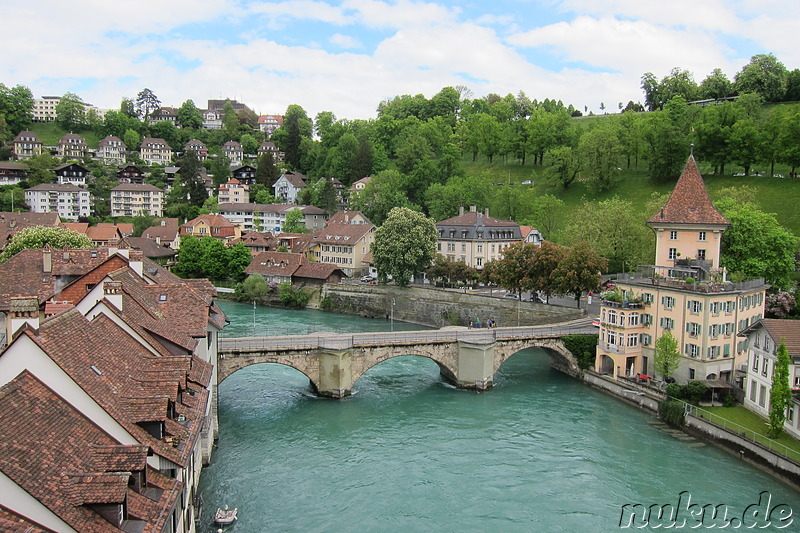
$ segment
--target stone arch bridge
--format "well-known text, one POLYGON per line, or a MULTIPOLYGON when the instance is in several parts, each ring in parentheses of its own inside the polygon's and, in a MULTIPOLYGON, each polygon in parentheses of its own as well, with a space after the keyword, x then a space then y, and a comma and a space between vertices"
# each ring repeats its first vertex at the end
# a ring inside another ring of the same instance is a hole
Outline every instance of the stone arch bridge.
POLYGON ((579 376, 580 372, 577 360, 561 341, 562 336, 574 334, 596 334, 590 318, 543 326, 470 329, 451 327, 433 331, 419 331, 342 334, 325 333, 295 336, 219 338, 219 361, 218 378, 220 382, 238 370, 258 363, 277 363, 295 368, 307 376, 319 395, 335 398, 342 398, 350 394, 353 385, 358 378, 378 363, 397 356, 414 355, 428 358, 437 363, 443 376, 459 388, 484 390, 492 386, 494 374, 509 357, 522 349, 536 347, 544 349, 550 357, 551 366, 570 375, 579 376))

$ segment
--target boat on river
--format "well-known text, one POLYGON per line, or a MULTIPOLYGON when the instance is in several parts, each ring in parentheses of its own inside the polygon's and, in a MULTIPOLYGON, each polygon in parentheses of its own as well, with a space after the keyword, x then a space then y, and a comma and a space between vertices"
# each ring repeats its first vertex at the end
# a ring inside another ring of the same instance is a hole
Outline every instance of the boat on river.
POLYGON ((235 508, 230 511, 227 505, 223 508, 218 508, 215 515, 213 520, 215 524, 225 525, 234 523, 237 519, 237 513, 239 509, 235 508))

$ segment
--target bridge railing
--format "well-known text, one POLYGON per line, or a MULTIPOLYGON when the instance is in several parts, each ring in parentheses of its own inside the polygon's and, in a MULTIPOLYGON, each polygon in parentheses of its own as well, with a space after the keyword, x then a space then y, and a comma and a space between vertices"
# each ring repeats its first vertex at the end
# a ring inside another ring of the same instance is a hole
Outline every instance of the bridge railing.
POLYGON ((320 348, 333 349, 347 349, 358 346, 397 344, 441 343, 462 341, 477 344, 487 344, 500 340, 524 339, 532 336, 555 337, 571 334, 591 334, 596 331, 587 320, 556 325, 513 327, 485 329, 444 329, 428 331, 379 332, 377 333, 298 335, 293 336, 226 338, 220 339, 220 350, 245 352, 267 349, 295 349, 299 350, 320 348))

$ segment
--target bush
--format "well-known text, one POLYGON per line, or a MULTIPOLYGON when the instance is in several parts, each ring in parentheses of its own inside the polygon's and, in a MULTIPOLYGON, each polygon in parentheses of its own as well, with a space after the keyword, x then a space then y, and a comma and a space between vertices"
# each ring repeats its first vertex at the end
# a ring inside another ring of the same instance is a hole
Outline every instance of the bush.
POLYGON ((692 404, 697 405, 702 397, 706 394, 707 390, 707 386, 703 383, 699 381, 690 381, 684 388, 683 393, 686 400, 692 404))
POLYGON ((670 425, 677 427, 683 426, 685 417, 685 412, 683 403, 676 400, 666 400, 659 403, 659 409, 658 413, 660 418, 670 425))
POLYGON ((724 407, 732 407, 734 406, 736 402, 734 396, 730 394, 728 394, 723 398, 723 403, 724 407))
POLYGON ((575 356, 578 361, 579 365, 582 370, 588 369, 593 367, 595 362, 595 356, 598 339, 598 335, 568 335, 561 338, 566 348, 575 356))
POLYGON ((302 288, 296 288, 289 282, 284 282, 279 284, 279 297, 282 304, 287 307, 299 309, 305 308, 310 298, 310 295, 302 290, 302 288))
POLYGON ((683 392, 684 387, 678 384, 673 382, 668 384, 666 390, 667 395, 671 397, 679 399, 683 399, 684 390, 683 392))

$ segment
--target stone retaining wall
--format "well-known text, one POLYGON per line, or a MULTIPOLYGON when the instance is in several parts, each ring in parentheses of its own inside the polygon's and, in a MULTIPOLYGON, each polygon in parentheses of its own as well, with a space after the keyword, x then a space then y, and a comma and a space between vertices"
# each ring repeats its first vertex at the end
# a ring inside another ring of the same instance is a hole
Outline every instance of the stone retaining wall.
POLYGON ((442 327, 451 325, 466 326, 478 317, 484 328, 490 318, 495 320, 498 326, 539 325, 569 321, 583 316, 582 309, 526 302, 449 291, 411 287, 401 288, 390 285, 370 285, 326 284, 322 290, 320 307, 325 310, 374 318, 389 318, 393 315, 394 319, 433 327, 442 327))

